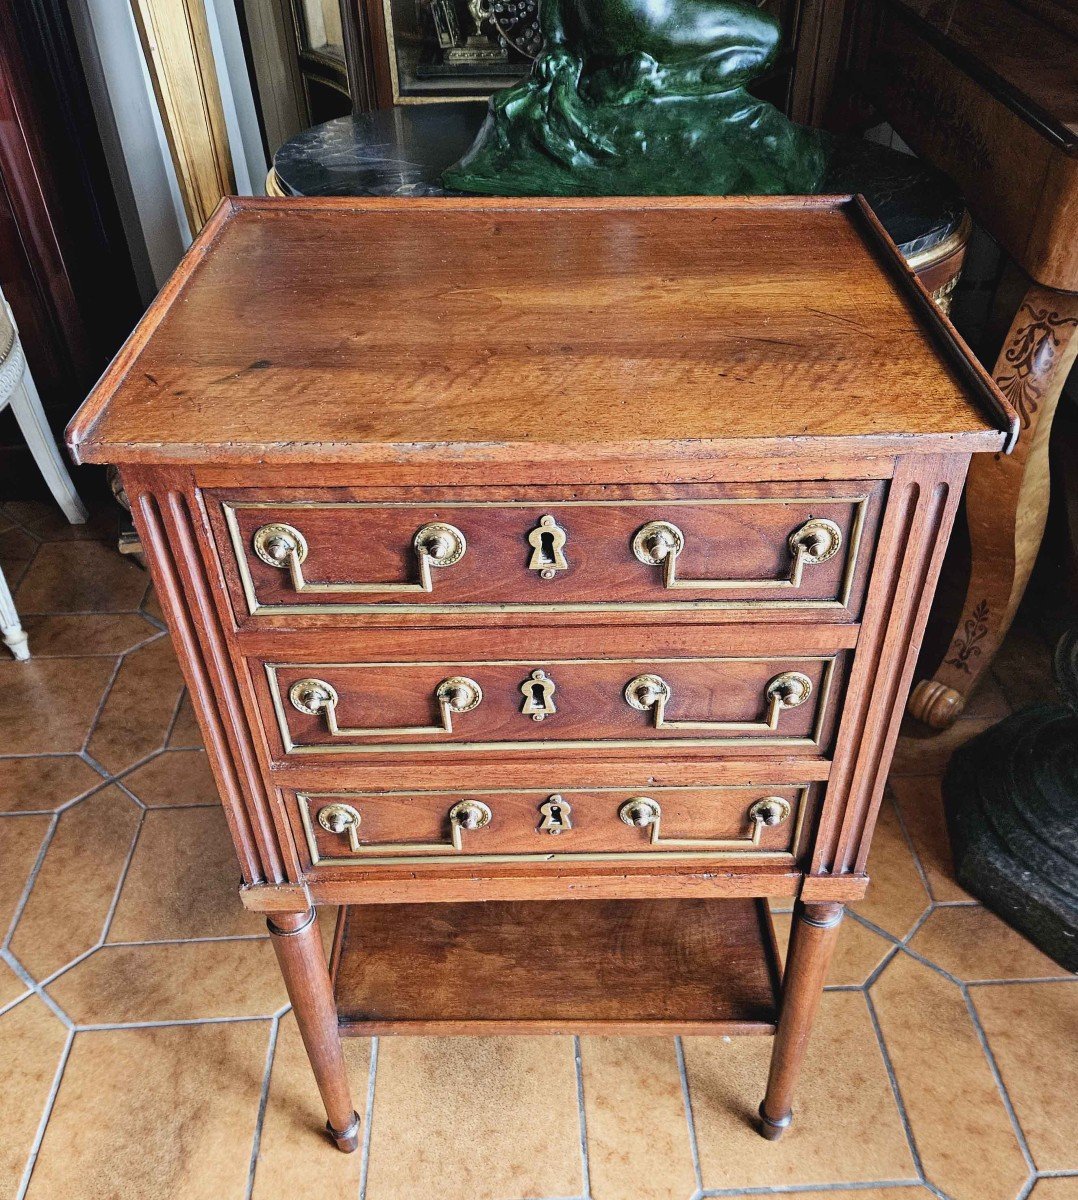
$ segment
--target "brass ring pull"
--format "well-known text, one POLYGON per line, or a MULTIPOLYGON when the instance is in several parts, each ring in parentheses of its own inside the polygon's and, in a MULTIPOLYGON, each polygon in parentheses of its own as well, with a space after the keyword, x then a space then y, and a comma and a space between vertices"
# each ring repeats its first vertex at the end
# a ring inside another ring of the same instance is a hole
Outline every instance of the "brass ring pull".
POLYGON ((776 579, 683 579, 676 576, 677 559, 684 550, 686 539, 681 530, 671 522, 663 520, 648 522, 634 534, 631 545, 634 556, 647 566, 662 566, 664 587, 668 589, 797 589, 801 587, 804 568, 826 562, 837 554, 842 544, 841 528, 829 519, 815 518, 806 522, 788 536, 787 543, 792 558, 787 577, 776 579))
POLYGON ((481 829, 489 825, 492 819, 492 810, 483 802, 472 799, 464 799, 454 805, 448 812, 451 842, 370 844, 364 847, 360 845, 358 832, 362 819, 358 810, 351 805, 339 802, 330 803, 318 810, 317 823, 325 830, 336 835, 347 834, 350 853, 357 855, 365 854, 383 854, 387 851, 412 854, 454 851, 459 853, 463 851, 463 832, 481 829))
POLYGON ((337 835, 347 834, 351 853, 360 853, 360 846, 358 832, 362 819, 360 813, 353 806, 342 803, 332 803, 322 807, 318 813, 318 823, 326 831, 337 835))
POLYGON ((292 684, 288 693, 291 704, 297 711, 309 715, 323 715, 329 734, 333 737, 405 736, 453 733, 452 715, 472 711, 482 702, 483 694, 480 685, 467 677, 450 677, 440 682, 435 690, 435 698, 438 705, 440 724, 428 726, 398 727, 342 728, 338 723, 337 712, 339 698, 335 689, 326 681, 315 678, 302 679, 292 684))
POLYGON ((784 710, 798 707, 808 699, 814 689, 809 677, 799 672, 784 672, 770 680, 764 691, 767 706, 765 719, 761 721, 745 722, 670 720, 665 717, 666 708, 672 696, 672 688, 662 677, 654 674, 643 674, 632 679, 625 685, 624 698, 631 707, 639 711, 652 711, 655 729, 669 728, 737 732, 773 731, 777 728, 780 716, 784 710))
POLYGON ((451 566, 460 561, 468 548, 464 534, 454 526, 443 522, 431 522, 419 529, 413 537, 413 549, 417 558, 419 582, 341 583, 313 582, 305 578, 302 567, 309 553, 308 543, 302 533, 293 526, 279 523, 263 525, 253 534, 252 545, 257 557, 268 565, 289 572, 294 591, 307 594, 355 593, 408 593, 433 591, 432 569, 451 566))
POLYGON ((649 844, 676 847, 684 846, 714 849, 751 849, 760 846, 764 827, 780 824, 790 816, 791 806, 783 797, 769 796, 755 802, 747 812, 752 825, 752 832, 748 837, 731 839, 681 838, 661 838, 662 811, 659 803, 649 796, 638 796, 628 800, 618 809, 620 819, 628 826, 650 829, 649 844))
POLYGON ((463 851, 462 836, 464 830, 472 831, 486 827, 492 819, 492 811, 485 803, 472 799, 466 799, 456 804, 450 809, 449 816, 453 849, 458 852, 463 851))

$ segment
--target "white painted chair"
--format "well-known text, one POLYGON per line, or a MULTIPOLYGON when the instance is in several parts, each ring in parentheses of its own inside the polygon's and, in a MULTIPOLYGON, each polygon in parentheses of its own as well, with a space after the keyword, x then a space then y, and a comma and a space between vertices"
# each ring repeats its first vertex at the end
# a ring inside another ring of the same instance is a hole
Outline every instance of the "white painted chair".
MULTIPOLYGON (((28 368, 15 321, 7 302, 0 292, 0 411, 10 405, 33 456, 53 495, 72 524, 85 523, 89 513, 78 496, 45 417, 40 398, 28 368)), ((0 635, 17 660, 27 660, 30 656, 27 636, 20 623, 9 588, 0 571, 0 635)))

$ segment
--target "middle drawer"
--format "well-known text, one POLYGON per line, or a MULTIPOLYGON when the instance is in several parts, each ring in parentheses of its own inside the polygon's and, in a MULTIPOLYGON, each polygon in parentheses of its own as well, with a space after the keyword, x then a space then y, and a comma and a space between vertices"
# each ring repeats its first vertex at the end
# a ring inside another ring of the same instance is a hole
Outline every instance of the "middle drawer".
POLYGON ((734 746, 751 753, 791 749, 815 755, 828 750, 851 652, 839 649, 829 653, 754 656, 705 654, 670 657, 603 656, 564 658, 483 658, 409 662, 256 661, 253 669, 273 758, 313 754, 346 757, 397 752, 410 754, 487 751, 644 748, 662 743, 665 749, 734 746))

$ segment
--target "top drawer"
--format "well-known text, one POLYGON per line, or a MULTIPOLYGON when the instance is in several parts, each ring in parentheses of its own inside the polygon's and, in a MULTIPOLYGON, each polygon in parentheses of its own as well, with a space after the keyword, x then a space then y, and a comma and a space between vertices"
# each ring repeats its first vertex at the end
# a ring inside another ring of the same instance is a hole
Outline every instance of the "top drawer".
POLYGON ((837 484, 746 485, 670 490, 651 496, 635 494, 608 498, 610 489, 567 489, 508 493, 510 499, 471 499, 460 490, 447 494, 408 492, 407 498, 369 499, 360 491, 207 493, 211 518, 228 567, 237 617, 382 613, 523 612, 753 608, 789 614, 800 607, 815 620, 856 621, 862 601, 883 484, 863 481, 837 484))

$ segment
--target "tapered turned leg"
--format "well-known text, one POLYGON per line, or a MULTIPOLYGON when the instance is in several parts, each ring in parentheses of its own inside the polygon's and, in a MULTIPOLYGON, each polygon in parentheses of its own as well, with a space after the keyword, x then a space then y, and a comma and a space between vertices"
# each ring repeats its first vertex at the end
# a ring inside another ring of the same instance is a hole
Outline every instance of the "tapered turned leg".
POLYGON ((761 1120, 760 1133, 769 1140, 777 1140, 792 1122, 792 1098, 798 1079, 843 915, 843 905, 835 903, 799 904, 796 911, 784 975, 781 1013, 774 1043, 766 1094, 759 1111, 761 1120))
POLYGON ((1034 286, 1027 291, 995 365, 994 379, 1017 409, 1021 424, 1018 443, 1011 455, 973 455, 966 490, 966 509, 971 545, 971 571, 962 613, 941 663, 930 678, 919 681, 910 696, 909 713, 937 730, 947 728, 956 720, 1007 633, 1023 595, 1043 536, 1049 496, 1048 442, 1059 395, 1078 351, 1078 295, 1034 286))
POLYGON ((352 1152, 358 1148, 360 1119, 353 1106, 338 1029, 337 1015, 328 968, 313 907, 305 913, 275 914, 267 923, 288 994, 328 1117, 327 1131, 342 1152, 352 1152))

